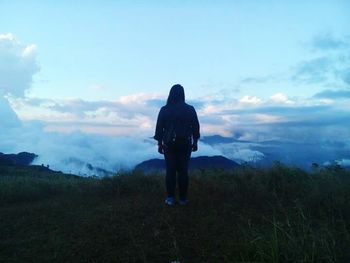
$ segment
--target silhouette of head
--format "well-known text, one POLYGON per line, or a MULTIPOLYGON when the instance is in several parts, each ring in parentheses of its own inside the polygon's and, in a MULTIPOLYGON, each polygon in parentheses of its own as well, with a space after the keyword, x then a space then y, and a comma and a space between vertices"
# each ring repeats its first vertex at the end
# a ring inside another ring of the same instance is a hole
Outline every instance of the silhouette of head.
POLYGON ((180 103, 181 102, 185 102, 185 95, 183 86, 179 85, 181 84, 177 84, 171 87, 169 94, 167 101, 167 105, 180 103))

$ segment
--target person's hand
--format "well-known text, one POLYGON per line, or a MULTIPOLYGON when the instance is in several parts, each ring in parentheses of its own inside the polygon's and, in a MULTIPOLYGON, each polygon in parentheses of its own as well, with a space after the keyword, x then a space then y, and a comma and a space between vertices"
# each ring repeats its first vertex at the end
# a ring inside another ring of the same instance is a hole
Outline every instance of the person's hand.
POLYGON ((192 145, 192 151, 195 152, 198 150, 198 146, 197 142, 194 142, 192 145))
POLYGON ((159 144, 158 147, 158 151, 160 154, 164 154, 164 148, 162 144, 159 144))

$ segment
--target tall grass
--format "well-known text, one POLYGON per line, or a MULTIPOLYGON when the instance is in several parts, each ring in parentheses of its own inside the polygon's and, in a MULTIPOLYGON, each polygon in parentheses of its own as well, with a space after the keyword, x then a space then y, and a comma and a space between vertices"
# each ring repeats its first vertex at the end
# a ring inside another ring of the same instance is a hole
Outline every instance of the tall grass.
POLYGON ((89 188, 97 186, 97 180, 93 178, 85 178, 72 175, 65 175, 59 172, 55 173, 40 167, 20 167, 8 166, 6 167, 1 167, 0 172, 0 203, 11 203, 27 201, 34 201, 56 196, 61 194, 84 193, 89 188))
POLYGON ((246 166, 234 171, 223 171, 217 170, 199 171, 191 173, 189 193, 190 204, 186 206, 166 207, 163 203, 165 189, 163 175, 145 175, 135 172, 117 174, 116 176, 103 178, 85 178, 37 170, 33 168, 0 168, 0 262, 169 262, 173 261, 182 262, 350 262, 350 253, 348 248, 350 244, 350 172, 337 167, 319 168, 309 172, 277 163, 271 169, 258 169, 246 166))

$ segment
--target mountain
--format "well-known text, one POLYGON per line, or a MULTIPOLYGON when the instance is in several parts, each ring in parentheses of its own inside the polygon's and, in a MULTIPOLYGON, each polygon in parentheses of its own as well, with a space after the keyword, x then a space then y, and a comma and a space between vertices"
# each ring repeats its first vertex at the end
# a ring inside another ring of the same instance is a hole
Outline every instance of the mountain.
MULTIPOLYGON (((115 173, 104 169, 99 167, 96 167, 88 163, 77 158, 71 158, 64 159, 64 165, 72 167, 77 168, 79 175, 84 176, 89 176, 93 175, 98 176, 111 176, 115 174, 115 173)), ((37 154, 25 152, 21 152, 17 154, 5 154, 0 152, 0 165, 28 166, 32 164, 33 160, 39 156, 37 154)), ((33 165, 43 171, 51 171, 49 165, 44 166, 44 164, 40 165, 33 165)))
POLYGON ((237 141, 237 139, 230 137, 225 137, 218 135, 213 135, 211 136, 205 136, 201 138, 201 141, 207 144, 211 145, 225 143, 232 143, 237 141))
POLYGON ((19 165, 26 166, 31 164, 34 160, 38 156, 33 153, 23 152, 21 152, 17 154, 5 154, 0 152, 0 164, 7 165, 19 165))
POLYGON ((218 135, 206 136, 201 139, 202 142, 211 146, 215 149, 217 149, 230 158, 234 160, 240 160, 261 167, 270 167, 277 161, 281 162, 288 165, 296 166, 303 169, 311 169, 313 163, 324 165, 335 162, 344 167, 350 159, 348 143, 336 139, 330 140, 320 140, 317 138, 306 140, 304 138, 300 138, 300 140, 285 138, 278 140, 274 139, 268 140, 249 141, 236 138, 241 138, 239 134, 231 137, 225 137, 218 135))
MULTIPOLYGON (((201 156, 199 157, 194 157, 190 159, 189 170, 204 170, 211 169, 230 170, 239 167, 239 164, 225 157, 221 156, 201 156)), ((135 166, 135 170, 143 171, 147 173, 152 172, 159 172, 165 170, 165 161, 162 159, 150 159, 139 164, 135 166)))
POLYGON ((237 142, 240 143, 248 143, 251 141, 237 139, 237 137, 224 137, 220 135, 213 135, 209 136, 205 136, 201 138, 201 141, 205 143, 210 145, 221 144, 228 144, 237 142))
POLYGON ((313 163, 317 163, 321 165, 338 160, 345 159, 349 159, 349 152, 347 144, 340 144, 336 142, 310 142, 276 141, 272 140, 258 143, 250 146, 251 149, 264 153, 264 158, 256 163, 265 166, 271 166, 276 160, 284 163, 288 165, 293 165, 305 169, 310 169, 313 163))

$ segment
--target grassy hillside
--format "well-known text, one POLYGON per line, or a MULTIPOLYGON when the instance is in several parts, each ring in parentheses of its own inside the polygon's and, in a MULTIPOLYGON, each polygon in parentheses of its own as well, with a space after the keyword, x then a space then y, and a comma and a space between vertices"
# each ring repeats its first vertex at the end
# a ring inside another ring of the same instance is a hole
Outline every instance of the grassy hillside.
POLYGON ((190 203, 187 207, 167 207, 163 204, 164 190, 162 175, 145 176, 137 173, 125 173, 109 178, 84 178, 52 172, 36 167, 20 167, 0 166, 0 262, 167 262, 178 261, 182 263, 207 262, 350 262, 350 173, 336 167, 325 169, 316 169, 310 173, 278 164, 272 168, 264 171, 246 167, 234 172, 207 171, 191 174, 190 203))

